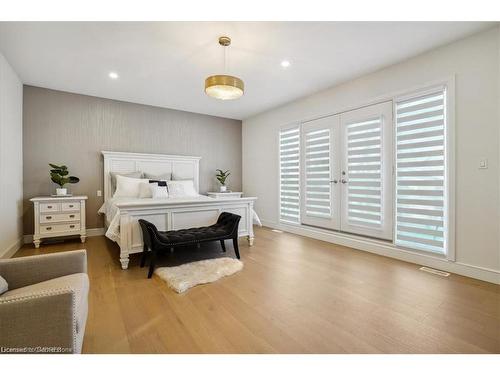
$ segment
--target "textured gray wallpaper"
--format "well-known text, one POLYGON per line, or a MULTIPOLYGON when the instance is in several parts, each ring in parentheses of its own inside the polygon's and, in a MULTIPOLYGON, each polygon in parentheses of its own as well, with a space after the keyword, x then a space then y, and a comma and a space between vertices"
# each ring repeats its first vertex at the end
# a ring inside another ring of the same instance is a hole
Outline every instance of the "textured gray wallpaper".
POLYGON ((87 215, 87 228, 103 227, 103 220, 97 212, 104 199, 96 195, 97 190, 103 190, 103 162, 101 150, 158 153, 200 156, 200 192, 205 192, 216 188, 215 169, 230 169, 232 173, 228 180, 229 188, 236 191, 241 190, 241 121, 112 100, 28 86, 24 86, 23 122, 24 234, 33 234, 32 206, 29 198, 39 195, 49 195, 55 188, 48 175, 48 162, 66 164, 73 175, 80 177, 80 183, 67 186, 73 194, 88 194, 87 215))

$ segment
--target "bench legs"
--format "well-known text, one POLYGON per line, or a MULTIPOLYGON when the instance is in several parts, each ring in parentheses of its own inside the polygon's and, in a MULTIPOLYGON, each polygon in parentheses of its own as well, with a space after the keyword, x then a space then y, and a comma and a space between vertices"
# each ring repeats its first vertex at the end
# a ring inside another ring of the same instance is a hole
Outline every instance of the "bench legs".
POLYGON ((156 258, 156 252, 154 251, 152 251, 150 263, 148 274, 148 278, 149 280, 152 276, 155 268, 156 258))
POLYGON ((233 239, 233 245, 236 257, 238 258, 236 259, 240 259, 240 257, 238 243, 238 237, 234 238, 233 239))
MULTIPOLYGON (((150 261, 148 275, 148 279, 151 278, 154 272, 157 255, 155 251, 147 251, 146 247, 144 247, 144 250, 142 256, 140 266, 144 267, 146 260, 148 256, 150 257, 150 261)), ((233 238, 233 246, 237 259, 240 259, 239 249, 238 242, 238 238, 236 237, 237 238, 233 238)), ((225 245, 224 240, 220 240, 220 242, 223 252, 226 252, 226 249, 225 245)), ((175 249, 171 246, 170 250, 171 252, 175 249)))
POLYGON ((142 269, 145 265, 146 259, 148 254, 148 250, 149 250, 146 245, 144 245, 142 254, 141 259, 140 266, 142 269))

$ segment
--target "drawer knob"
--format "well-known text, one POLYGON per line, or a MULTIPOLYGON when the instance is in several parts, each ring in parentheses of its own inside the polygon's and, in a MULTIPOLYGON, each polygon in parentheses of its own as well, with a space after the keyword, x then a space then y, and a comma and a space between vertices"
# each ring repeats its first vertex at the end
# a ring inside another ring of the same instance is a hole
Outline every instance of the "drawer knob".
POLYGON ((47 218, 48 220, 52 219, 52 216, 46 216, 46 220, 47 218))
POLYGON ((73 218, 75 217, 75 215, 71 215, 68 217, 73 218))
POLYGON ((74 225, 70 225, 70 228, 74 228, 76 226, 74 225))
POLYGON ((53 228, 51 227, 46 227, 46 230, 51 230, 53 228))
POLYGON ((70 209, 71 208, 75 207, 73 205, 69 205, 70 209))
POLYGON ((48 209, 51 209, 53 207, 51 206, 47 206, 48 209))

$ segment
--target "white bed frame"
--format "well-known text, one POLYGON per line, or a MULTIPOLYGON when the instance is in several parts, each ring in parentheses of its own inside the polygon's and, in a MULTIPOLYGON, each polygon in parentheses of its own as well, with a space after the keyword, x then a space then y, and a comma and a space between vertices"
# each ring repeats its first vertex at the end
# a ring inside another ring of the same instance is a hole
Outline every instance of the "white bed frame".
MULTIPOLYGON (((195 201, 171 202, 153 201, 145 199, 144 202, 124 203, 117 204, 120 211, 120 236, 117 242, 120 247, 120 261, 123 269, 128 269, 129 255, 143 251, 142 234, 137 220, 142 218, 155 224, 159 230, 175 230, 214 224, 221 212, 230 212, 241 216, 239 227, 239 237, 246 236, 251 247, 254 239, 253 224, 253 206, 256 198, 248 197, 249 198, 213 199, 206 201, 195 201)), ((172 173, 173 179, 193 179, 196 191, 199 192, 199 165, 200 157, 171 155, 102 151, 104 158, 104 198, 105 202, 112 197, 110 172, 126 173, 138 171, 154 174, 172 173)))

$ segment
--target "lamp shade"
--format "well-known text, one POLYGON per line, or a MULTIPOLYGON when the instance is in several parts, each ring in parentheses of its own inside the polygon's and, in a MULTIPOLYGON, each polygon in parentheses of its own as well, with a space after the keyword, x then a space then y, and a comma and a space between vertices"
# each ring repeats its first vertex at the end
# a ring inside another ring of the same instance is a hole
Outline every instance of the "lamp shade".
POLYGON ((244 92, 244 84, 242 80, 237 77, 232 76, 228 75, 215 75, 208 77, 205 81, 205 91, 208 96, 218 99, 225 100, 231 100, 240 98, 244 92))

